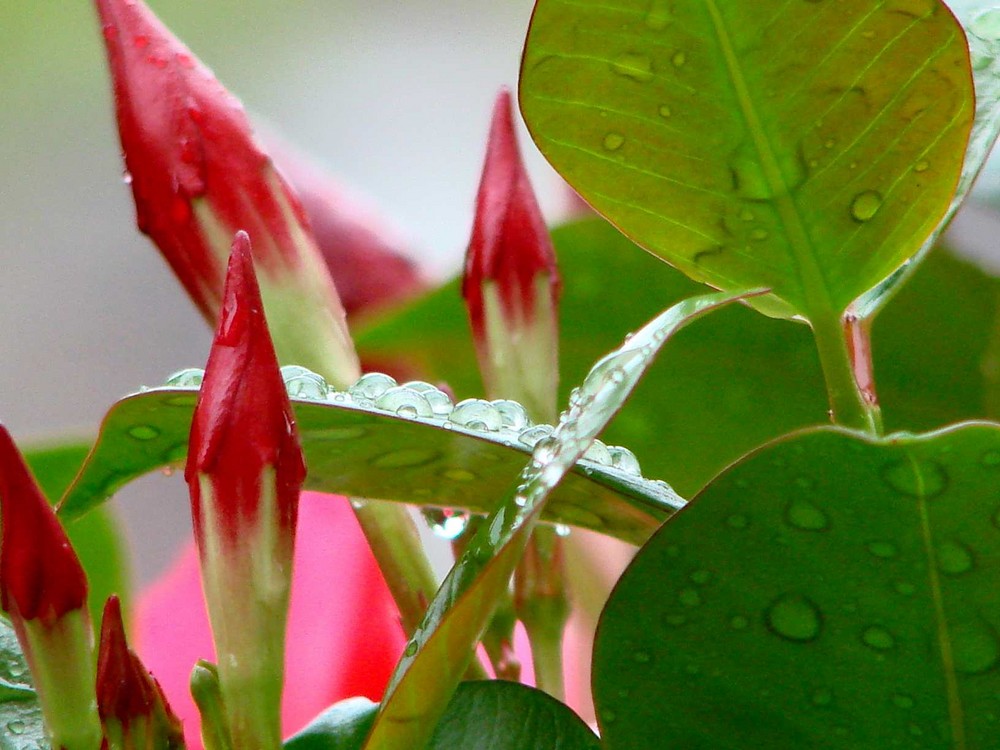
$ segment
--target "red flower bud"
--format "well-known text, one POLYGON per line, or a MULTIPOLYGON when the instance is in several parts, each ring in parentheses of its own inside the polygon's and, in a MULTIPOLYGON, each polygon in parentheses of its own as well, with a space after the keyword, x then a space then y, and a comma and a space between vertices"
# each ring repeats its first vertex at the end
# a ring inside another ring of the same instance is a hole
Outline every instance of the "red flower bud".
POLYGON ((204 588, 218 656, 220 683, 235 746, 247 750, 281 746, 280 709, 283 678, 284 644, 299 493, 306 470, 288 398, 267 327, 246 234, 240 232, 234 242, 227 275, 220 322, 213 343, 192 424, 186 478, 189 484, 204 588))
POLYGON ((466 258, 463 291, 471 321, 480 367, 489 392, 494 396, 522 400, 536 419, 551 419, 557 383, 557 314, 560 283, 554 249, 517 146, 510 91, 502 90, 496 100, 485 163, 477 199, 474 226, 466 258))
POLYGON ((146 669, 136 654, 129 648, 122 619, 120 603, 117 597, 113 596, 108 599, 104 609, 98 657, 96 689, 99 715, 104 728, 106 740, 111 748, 125 747, 162 749, 183 747, 183 731, 180 723, 171 710, 159 685, 146 669))
POLYGON ((254 240, 264 295, 281 335, 276 335, 283 357, 318 371, 342 386, 356 378, 358 366, 338 296, 317 248, 301 206, 257 142, 242 106, 140 0, 96 0, 114 81, 117 118, 127 172, 135 200, 139 229, 152 238, 202 313, 214 324, 220 307, 225 264, 233 233, 245 229, 254 240))
POLYGON ((44 625, 51 626, 67 613, 83 609, 86 603, 87 585, 85 573, 62 527, 48 502, 35 482, 24 460, 6 429, 0 425, 0 510, 2 514, 3 543, 0 547, 0 603, 14 620, 40 620, 44 625))

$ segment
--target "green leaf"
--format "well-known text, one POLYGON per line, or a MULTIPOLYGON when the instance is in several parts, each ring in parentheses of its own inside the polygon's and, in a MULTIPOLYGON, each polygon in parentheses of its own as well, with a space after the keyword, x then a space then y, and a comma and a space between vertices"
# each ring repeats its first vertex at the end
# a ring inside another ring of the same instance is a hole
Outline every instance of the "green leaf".
MULTIPOLYGON (((684 496, 692 495, 727 465, 761 444, 800 427, 826 422, 827 401, 814 345, 805 325, 765 319, 742 306, 729 306, 675 337, 669 362, 655 364, 624 409, 602 436, 606 441, 628 446, 639 456, 645 476, 665 479, 684 496)), ((874 323, 874 346, 877 384, 888 428, 929 430, 959 420, 1000 415, 987 408, 988 395, 982 367, 1000 308, 1000 282, 942 250, 935 251, 874 323)), ((664 305, 697 293, 698 285, 637 248, 606 222, 590 220, 559 227, 553 233, 564 283, 560 324, 562 398, 583 378, 590 363, 664 305)), ((357 337, 363 356, 378 361, 398 361, 430 381, 448 381, 458 393, 476 394, 482 390, 457 282, 453 282, 357 337)))
POLYGON ((995 593, 1000 567, 1000 425, 976 423, 923 435, 899 434, 878 440, 831 428, 792 435, 753 454, 716 479, 642 549, 615 589, 603 614, 595 647, 595 698, 607 749, 671 747, 699 750, 793 747, 862 750, 902 747, 949 750, 987 750, 996 746, 997 697, 1000 693, 1000 602, 995 593))
POLYGON ((712 294, 685 300, 665 311, 610 354, 599 360, 584 380, 552 436, 536 445, 531 461, 521 474, 519 484, 483 523, 429 605, 425 619, 415 631, 389 683, 365 750, 395 750, 402 747, 419 750, 427 745, 434 727, 444 712, 500 599, 507 591, 511 576, 550 495, 626 400, 663 345, 676 331, 698 317, 741 297, 712 294))
POLYGON ((46 750, 50 747, 45 732, 41 711, 25 660, 13 629, 6 618, 0 616, 0 747, 11 750, 46 750))
MULTIPOLYGON (((370 407, 342 403, 292 400, 308 466, 305 488, 352 496, 416 503, 430 503, 488 514, 493 508, 493 499, 501 496, 515 479, 531 451, 528 445, 505 431, 488 432, 463 428, 441 418, 408 418, 370 407)), ((74 520, 103 502, 126 483, 153 470, 179 465, 184 461, 197 390, 183 388, 161 388, 131 396, 117 403, 105 417, 97 443, 82 471, 60 505, 60 515, 74 520)), ((546 520, 594 529, 637 544, 645 540, 683 501, 667 487, 617 469, 589 462, 576 467, 554 496, 546 520)))
MULTIPOLYGON (((463 682, 457 689, 428 746, 428 750, 601 750, 598 739, 582 720, 566 706, 543 692, 520 684, 498 681, 463 682)), ((305 728, 284 743, 285 750, 360 750, 379 705, 362 698, 355 698, 337 704, 326 710, 305 728)))
POLYGON ((833 318, 918 251, 948 209, 960 172, 974 114, 972 82, 964 33, 943 2, 936 0, 809 2, 777 0, 537 0, 521 71, 521 106, 530 131, 543 153, 584 198, 637 242, 692 277, 722 290, 768 286, 777 298, 757 305, 775 316, 799 314, 813 321, 833 318))
MULTIPOLYGON (((87 574, 89 587, 88 604, 92 622, 99 623, 105 602, 110 595, 115 594, 127 605, 130 593, 129 555, 121 528, 111 509, 103 508, 82 518, 64 522, 68 536, 87 574)), ((53 503, 60 498, 71 483, 91 450, 89 441, 82 441, 29 447, 24 450, 25 458, 45 495, 53 503)))
POLYGON ((353 698, 338 703, 325 710, 307 726, 284 743, 285 750, 360 750, 374 720, 379 705, 365 698, 353 698))

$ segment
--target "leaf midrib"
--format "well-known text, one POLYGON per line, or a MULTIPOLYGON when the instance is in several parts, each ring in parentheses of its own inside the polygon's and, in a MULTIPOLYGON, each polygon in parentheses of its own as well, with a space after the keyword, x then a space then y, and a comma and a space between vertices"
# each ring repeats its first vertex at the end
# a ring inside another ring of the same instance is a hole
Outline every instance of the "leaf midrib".
MULTIPOLYGON (((803 297, 801 313, 810 320, 837 315, 826 279, 816 259, 815 247, 778 164, 774 149, 762 124, 716 0, 705 0, 744 121, 750 133, 782 224, 788 237, 792 258, 798 272, 803 297)), ((794 300, 785 300, 796 306, 794 300)))

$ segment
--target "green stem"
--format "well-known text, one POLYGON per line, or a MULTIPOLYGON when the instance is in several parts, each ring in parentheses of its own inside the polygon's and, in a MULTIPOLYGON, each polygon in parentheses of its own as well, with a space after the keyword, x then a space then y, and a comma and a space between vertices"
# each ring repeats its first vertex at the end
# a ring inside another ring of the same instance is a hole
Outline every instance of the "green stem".
MULTIPOLYGON (((422 621, 428 605, 439 587, 423 547, 416 525, 405 506, 387 502, 352 499, 351 503, 358 521, 386 582, 388 588, 400 612, 401 622, 407 636, 411 635, 422 621)), ((467 679, 485 679, 486 675, 478 661, 474 658, 467 673, 467 679)))
POLYGON ((871 374, 870 337, 870 321, 860 320, 848 315, 844 320, 835 315, 818 315, 812 322, 812 329, 827 387, 832 421, 836 424, 878 435, 882 430, 881 415, 874 389, 874 381, 871 374))

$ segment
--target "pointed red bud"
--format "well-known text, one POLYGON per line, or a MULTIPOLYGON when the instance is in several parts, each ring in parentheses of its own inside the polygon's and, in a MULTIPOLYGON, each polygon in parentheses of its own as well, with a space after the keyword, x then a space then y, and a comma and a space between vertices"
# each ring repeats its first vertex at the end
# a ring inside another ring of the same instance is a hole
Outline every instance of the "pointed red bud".
POLYGON ((557 311, 560 283, 554 248, 524 166, 516 139, 511 93, 504 88, 496 99, 484 168, 477 199, 474 226, 466 258, 463 289, 483 376, 491 397, 521 399, 537 419, 550 419, 554 416, 557 375, 557 311))
POLYGON ((151 237, 206 318, 213 324, 218 317, 228 246, 235 231, 245 230, 253 237, 267 305, 282 308, 274 316, 277 342, 284 358, 314 369, 336 383, 346 385, 358 375, 358 365, 339 298, 317 248, 302 207, 255 139, 243 107, 140 0, 96 0, 114 82, 116 111, 128 178, 135 200, 139 229, 151 237))
POLYGON ((203 540, 201 476, 209 477, 213 490, 214 516, 220 523, 224 541, 237 546, 244 525, 255 525, 262 489, 262 474, 267 468, 275 471, 277 509, 281 527, 293 534, 299 491, 306 471, 288 398, 266 322, 252 260, 250 240, 242 231, 235 237, 230 258, 220 321, 207 365, 192 426, 186 476, 191 488, 196 531, 200 544, 203 540))
POLYGON ((103 615, 98 658, 96 690, 99 714, 111 747, 119 746, 159 748, 183 747, 183 731, 180 723, 171 710, 159 685, 128 645, 119 600, 113 595, 107 601, 103 615))
POLYGON ((38 620, 49 627, 67 613, 83 609, 86 603, 87 583, 83 568, 52 508, 35 482, 24 460, 6 429, 0 425, 0 506, 3 534, 0 549, 0 601, 3 607, 16 620, 38 620))

